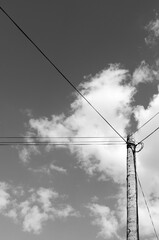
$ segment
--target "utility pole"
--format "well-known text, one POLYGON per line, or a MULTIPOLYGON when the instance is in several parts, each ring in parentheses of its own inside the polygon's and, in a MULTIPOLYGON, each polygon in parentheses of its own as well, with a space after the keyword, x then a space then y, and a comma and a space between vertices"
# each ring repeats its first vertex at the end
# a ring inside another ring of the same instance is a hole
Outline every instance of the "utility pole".
POLYGON ((128 135, 127 140, 127 240, 139 240, 139 236, 138 217, 138 199, 137 182, 136 163, 136 156, 135 151, 136 147, 135 142, 132 136, 133 135, 128 135))

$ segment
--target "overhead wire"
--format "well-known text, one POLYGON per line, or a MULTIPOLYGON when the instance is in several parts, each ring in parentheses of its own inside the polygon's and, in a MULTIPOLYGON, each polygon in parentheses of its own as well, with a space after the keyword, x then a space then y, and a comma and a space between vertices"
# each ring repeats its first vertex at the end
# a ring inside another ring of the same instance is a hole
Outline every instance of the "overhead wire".
MULTIPOLYGON (((92 141, 65 141, 65 143, 78 143, 76 142, 81 143, 123 143, 123 141, 110 141, 100 140, 98 141, 94 140, 92 141)), ((17 143, 15 142, 20 143, 26 143, 24 142, 29 143, 29 142, 32 143, 55 143, 58 141, 33 141, 35 142, 31 141, 0 141, 0 143, 17 143)), ((58 142, 60 142, 59 140, 58 142)))
POLYGON ((153 134, 159 129, 159 127, 157 127, 157 128, 144 138, 140 141, 136 144, 138 144, 142 142, 148 138, 153 134))
POLYGON ((77 145, 83 144, 81 145, 88 144, 97 144, 111 145, 116 144, 114 145, 121 144, 126 144, 122 141, 116 140, 100 140, 94 139, 94 138, 90 140, 86 138, 85 137, 83 141, 83 137, 79 138, 69 138, 71 139, 64 137, 55 137, 49 138, 51 137, 46 138, 44 137, 40 138, 36 137, 37 138, 30 137, 32 138, 16 137, 10 137, 8 138, 0 137, 0 144, 3 145, 17 145, 15 144, 26 145, 64 145, 62 144, 70 145, 79 144, 77 145))
POLYGON ((50 136, 47 137, 43 136, 0 136, 0 139, 61 139, 59 138, 64 139, 116 139, 121 137, 110 137, 100 136, 102 137, 96 136, 98 137, 88 136, 89 137, 85 136, 64 136, 60 137, 50 136))
POLYGON ((22 136, 11 136, 7 137, 0 137, 0 144, 3 145, 17 145, 15 144, 26 145, 78 145, 82 144, 82 145, 86 144, 89 145, 87 144, 107 145, 111 145, 115 144, 116 145, 121 144, 125 144, 124 142, 120 140, 115 140, 118 139, 119 139, 119 137, 113 138, 115 137, 110 138, 106 137, 65 137, 46 137, 28 136, 30 137, 24 136, 26 137, 22 136))
MULTIPOLYGON (((110 124, 108 120, 106 120, 103 116, 88 100, 73 84, 62 72, 37 45, 20 27, 9 15, 0 5, 1 12, 2 11, 11 21, 20 31, 34 46, 44 57, 58 72, 73 88, 94 110, 118 135, 126 144, 126 141, 122 135, 110 124)), ((117 140, 115 143, 106 141, 97 141, 95 142, 83 142, 79 143, 71 142, 66 143, 62 142, 14 142, 0 142, 0 146, 16 145, 119 145, 119 143, 117 144, 117 140)), ((145 202, 151 221, 156 237, 159 240, 154 224, 152 218, 145 196, 145 195, 142 188, 141 183, 138 176, 138 180, 145 202)), ((138 131, 154 118, 159 112, 156 114, 150 119, 140 127, 137 129, 135 133, 138 131)), ((150 136, 159 129, 159 127, 156 129, 146 137, 138 143, 142 142, 150 136)), ((27 137, 0 137, 1 139, 4 138, 16 138, 14 139, 21 138, 29 138, 27 137)), ((106 138, 104 137, 77 137, 80 138, 106 138)), ((28 137, 31 138, 45 138, 46 140, 46 137, 28 137)), ((73 138, 71 137, 55 137, 58 138, 73 138)), ((51 138, 56 138, 54 137, 48 137, 51 138)))
POLYGON ((147 199, 146 201, 146 197, 143 190, 140 179, 139 178, 138 174, 137 173, 137 177, 140 188, 143 196, 146 207, 150 218, 153 229, 157 240, 159 240, 159 237, 156 230, 152 217, 148 204, 147 199))
POLYGON ((119 139, 119 137, 114 138, 114 137, 110 138, 106 137, 46 137, 28 136, 30 137, 24 136, 18 136, 16 137, 10 136, 8 137, 0 137, 0 146, 11 145, 54 145, 121 145, 126 144, 122 141, 120 140, 116 140, 114 139, 119 139))
POLYGON ((135 131, 133 134, 137 133, 138 131, 146 125, 159 114, 159 112, 156 113, 156 114, 149 119, 135 131))
POLYGON ((26 146, 35 145, 39 146, 46 145, 44 146, 53 145, 55 146, 60 145, 66 145, 64 146, 71 145, 83 145, 81 146, 87 145, 85 146, 92 145, 97 145, 95 146, 102 145, 125 145, 125 143, 106 143, 102 142, 96 143, 92 142, 91 144, 91 142, 87 143, 74 143, 58 142, 55 143, 51 142, 47 142, 49 143, 43 142, 0 142, 0 146, 7 146, 22 145, 26 146))
POLYGON ((11 17, 0 5, 1 12, 2 11, 11 21, 20 31, 31 43, 43 56, 57 71, 72 87, 84 100, 88 103, 101 118, 112 128, 124 142, 126 142, 126 141, 122 135, 117 131, 103 115, 92 105, 89 101, 74 85, 66 76, 66 75, 62 73, 62 72, 53 62, 38 46, 24 31, 11 17))

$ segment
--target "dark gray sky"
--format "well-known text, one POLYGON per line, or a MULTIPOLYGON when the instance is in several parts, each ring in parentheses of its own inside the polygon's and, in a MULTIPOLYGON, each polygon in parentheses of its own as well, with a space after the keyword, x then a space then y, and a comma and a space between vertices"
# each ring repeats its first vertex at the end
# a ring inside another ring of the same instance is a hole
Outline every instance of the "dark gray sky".
MULTIPOLYGON (((145 44, 146 31, 145 27, 159 10, 159 0, 87 0, 83 1, 71 0, 56 0, 50 1, 32 0, 1 0, 1 5, 8 13, 31 38, 61 70, 76 87, 84 80, 84 76, 94 75, 106 68, 112 63, 120 63, 123 68, 128 69, 131 74, 143 59, 150 64, 156 57, 156 51, 147 48, 145 44)), ((63 112, 67 113, 73 98, 73 89, 28 41, 0 10, 0 57, 1 61, 0 70, 0 109, 1 113, 0 122, 0 136, 17 136, 24 134, 30 117, 26 112, 31 112, 34 118, 45 117, 51 118, 52 114, 58 115, 63 112)), ((14 185, 21 185, 29 188, 48 187, 53 183, 58 192, 69 196, 67 200, 79 211, 82 206, 90 201, 90 198, 96 195, 100 198, 100 202, 104 204, 105 194, 106 189, 106 196, 112 195, 116 190, 116 184, 113 185, 111 181, 106 183, 97 181, 97 178, 90 180, 84 172, 77 166, 69 152, 56 151, 40 156, 34 156, 34 161, 30 163, 30 168, 35 168, 39 166, 45 166, 58 159, 58 165, 68 170, 67 176, 55 173, 49 177, 40 173, 34 173, 21 163, 17 151, 13 148, 1 148, 0 182, 4 181, 14 185)), ((8 239, 45 239, 96 240, 97 229, 91 226, 89 217, 85 213, 81 218, 50 222, 45 224, 43 232, 39 235, 24 233, 20 227, 3 216, 0 217, 0 231, 2 232, 3 240, 8 239)), ((153 84, 145 85, 139 84, 135 104, 148 105, 150 97, 157 92, 157 86, 153 84)))
MULTIPOLYGON (((46 2, 40 1, 2 1, 2 5, 13 18, 40 47, 57 65, 76 86, 83 80, 83 76, 91 74, 93 75, 100 71, 111 63, 120 63, 131 70, 138 65, 141 60, 148 59, 150 54, 145 50, 144 43, 145 32, 144 27, 154 15, 154 11, 158 9, 158 1, 112 1, 87 1, 83 2, 75 1, 56 1, 46 2)), ((46 61, 22 35, 5 16, 1 12, 1 56, 2 60, 1 69, 1 79, 3 87, 0 94, 5 105, 10 101, 13 105, 11 111, 22 108, 28 108, 33 110, 36 115, 50 115, 53 111, 57 112, 66 107, 69 101, 68 97, 72 89, 46 61)))

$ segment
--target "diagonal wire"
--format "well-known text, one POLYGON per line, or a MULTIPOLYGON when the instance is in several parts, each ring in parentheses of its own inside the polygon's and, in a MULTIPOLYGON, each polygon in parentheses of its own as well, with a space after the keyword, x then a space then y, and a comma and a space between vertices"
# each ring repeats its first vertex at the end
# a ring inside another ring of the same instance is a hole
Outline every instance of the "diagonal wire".
POLYGON ((157 128, 144 138, 140 141, 139 140, 138 144, 142 142, 152 135, 154 133, 159 129, 159 127, 157 127, 157 128))
POLYGON ((105 119, 107 118, 104 118, 102 114, 90 103, 87 99, 74 85, 61 71, 47 56, 37 45, 22 29, 9 15, 0 5, 1 12, 2 11, 11 21, 20 31, 31 43, 44 57, 58 72, 73 88, 84 100, 88 103, 101 118, 116 132, 116 134, 122 138, 125 143, 126 141, 118 131, 110 124, 108 120, 105 119))
POLYGON ((146 207, 147 207, 148 212, 152 225, 155 235, 157 240, 159 240, 159 238, 156 230, 155 227, 152 217, 148 204, 143 190, 140 180, 138 174, 137 176, 139 185, 144 199, 146 207))
POLYGON ((148 120, 136 130, 133 134, 137 133, 137 132, 147 124, 159 114, 159 112, 158 112, 148 120))

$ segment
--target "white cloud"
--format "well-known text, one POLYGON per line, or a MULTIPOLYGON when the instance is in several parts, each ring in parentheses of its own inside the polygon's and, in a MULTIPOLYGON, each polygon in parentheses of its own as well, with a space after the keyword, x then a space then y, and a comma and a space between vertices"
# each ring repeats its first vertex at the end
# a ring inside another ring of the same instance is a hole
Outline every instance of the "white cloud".
POLYGON ((79 217, 80 215, 80 213, 74 210, 72 206, 70 205, 68 205, 64 207, 64 205, 63 207, 62 205, 60 209, 52 209, 53 214, 56 214, 54 215, 60 218, 65 218, 70 216, 79 217))
POLYGON ((77 218, 78 214, 73 208, 73 207, 67 204, 55 204, 54 200, 60 198, 60 197, 57 193, 50 190, 51 189, 46 189, 42 188, 44 189, 39 189, 36 193, 34 192, 30 198, 20 204, 22 222, 24 231, 33 232, 33 233, 38 234, 42 231, 42 228, 43 224, 47 222, 47 220, 54 220, 58 218, 63 219, 72 216, 77 218), (40 207, 39 205, 40 202, 40 207))
POLYGON ((115 215, 115 212, 110 210, 110 208, 106 206, 101 205, 94 203, 92 205, 91 203, 88 207, 90 211, 92 216, 94 219, 92 222, 93 225, 97 225, 100 229, 98 236, 100 236, 104 238, 105 239, 109 239, 114 237, 115 236, 119 238, 118 234, 117 233, 119 227, 119 223, 115 215))
MULTIPOLYGON (((140 233, 141 237, 148 237, 149 239, 154 237, 155 235, 151 220, 150 221, 150 217, 145 205, 144 200, 140 200, 139 209, 139 225, 140 233)), ((152 200, 149 199, 149 208, 152 218, 154 224, 157 232, 159 231, 158 223, 159 215, 159 201, 154 200, 150 199, 152 200)))
POLYGON ((30 146, 24 147, 22 148, 18 147, 19 149, 19 157, 22 161, 24 164, 28 163, 31 158, 32 154, 37 155, 39 154, 39 150, 38 150, 37 146, 32 145, 30 146))
MULTIPOLYGON (((159 168, 159 163, 158 159, 159 153, 158 145, 159 129, 151 136, 144 141, 144 149, 137 154, 137 164, 138 174, 140 178, 142 185, 144 191, 147 199, 150 206, 150 210, 157 230, 159 233, 159 227, 158 223, 159 215, 159 191, 158 193, 159 185, 159 174, 158 176, 159 168)), ((139 126, 141 126, 154 115, 159 112, 159 93, 154 95, 150 102, 148 107, 146 109, 142 106, 138 106, 135 110, 135 117, 138 122, 139 126)), ((145 237, 152 237, 154 233, 153 228, 148 215, 145 205, 141 200, 142 197, 140 193, 140 205, 139 209, 140 229, 141 235, 145 237)), ((143 139, 156 129, 159 125, 159 114, 157 114, 156 117, 135 134, 135 137, 137 142, 143 139)))
POLYGON ((53 163, 51 164, 50 165, 50 169, 53 170, 57 171, 57 172, 66 174, 67 172, 67 170, 65 168, 57 166, 58 165, 54 165, 53 163))
POLYGON ((157 72, 144 61, 142 61, 139 67, 135 69, 134 74, 133 72, 132 80, 134 85, 138 85, 139 83, 143 83, 152 82, 155 78, 156 80, 157 72))
MULTIPOLYGON (((140 126, 158 111, 159 101, 159 94, 153 96, 149 105, 146 110, 143 106, 138 106, 132 110, 132 104, 134 93, 136 92, 135 87, 140 83, 152 82, 157 76, 156 71, 143 61, 139 67, 134 72, 132 79, 132 85, 129 84, 130 76, 127 70, 122 69, 118 66, 114 65, 80 85, 80 91, 118 131, 123 136, 127 135, 125 129, 129 124, 130 115, 134 111, 135 117, 140 126)), ((70 112, 68 116, 62 114, 58 116, 52 115, 51 119, 46 118, 30 119, 29 124, 29 130, 31 134, 44 137, 67 137, 66 142, 76 141, 69 138, 69 136, 88 136, 101 136, 105 137, 110 136, 117 136, 113 131, 90 107, 81 97, 76 94, 75 98, 70 107, 70 112)), ((90 175, 100 173, 101 175, 98 179, 105 180, 109 178, 113 179, 116 183, 120 184, 120 188, 125 183, 126 175, 126 146, 95 146, 68 146, 70 153, 74 155, 82 168, 90 175)), ((157 224, 158 212, 158 200, 159 194, 157 189, 159 188, 159 180, 158 173, 159 169, 158 154, 159 156, 157 132, 150 138, 146 140, 144 149, 137 156, 137 161, 138 173, 141 178, 146 195, 153 204, 151 208, 154 215, 155 221, 157 224), (155 201, 151 198, 155 196, 155 201)), ((117 232, 125 225, 126 215, 126 210, 125 195, 122 189, 114 212, 109 207, 94 203, 90 204, 88 207, 94 218, 93 223, 100 227, 100 235, 106 238, 118 237, 117 232)), ((151 226, 144 222, 146 218, 146 209, 140 203, 140 224, 142 237, 143 236, 148 238, 152 236, 153 230, 151 226)), ((136 135, 136 140, 140 140, 158 126, 159 118, 155 118, 151 123, 136 135)), ((71 212, 71 207, 68 206, 64 211, 56 210, 52 210, 56 216, 64 216, 71 212)), ((55 147, 47 148, 47 152, 53 150, 55 147)))
POLYGON ((46 212, 41 212, 38 206, 34 206, 30 208, 28 208, 28 209, 25 213, 23 221, 23 227, 24 231, 28 231, 29 232, 33 231, 36 234, 40 233, 42 228, 42 224, 46 221, 48 220, 48 214, 44 213, 46 212))
POLYGON ((52 163, 48 165, 47 164, 38 168, 27 168, 34 173, 41 173, 49 175, 52 174, 52 170, 54 173, 54 171, 62 174, 67 174, 67 169, 64 168, 56 165, 52 163))
POLYGON ((57 192, 53 191, 50 189, 40 188, 37 192, 38 197, 38 201, 42 204, 42 207, 46 212, 50 210, 50 208, 52 205, 51 200, 57 199, 59 196, 59 194, 57 192))
POLYGON ((0 184, 0 211, 4 210, 8 205, 10 200, 10 196, 7 192, 8 186, 6 183, 2 182, 0 184))
POLYGON ((33 117, 33 113, 31 109, 27 108, 25 109, 21 109, 20 112, 24 115, 28 117, 33 117))
POLYGON ((71 216, 76 217, 80 215, 74 210, 72 206, 68 204, 60 203, 63 198, 55 191, 53 189, 47 188, 31 189, 25 192, 25 196, 23 195, 21 196, 16 194, 14 187, 8 184, 4 183, 0 183, 0 213, 6 217, 13 219, 13 221, 20 224, 21 223, 24 231, 31 232, 35 234, 39 234, 42 230, 43 225, 49 220, 54 220, 58 218, 63 219, 71 216))
MULTIPOLYGON (((110 67, 80 85, 80 90, 82 93, 100 112, 119 132, 123 136, 125 136, 125 128, 129 123, 129 116, 131 113, 131 108, 130 104, 135 90, 135 88, 128 84, 129 75, 127 70, 121 68, 117 65, 111 65, 110 67)), ((61 137, 65 136, 68 137, 65 141, 70 142, 74 141, 68 136, 76 136, 74 137, 83 136, 101 136, 105 137, 112 136, 118 137, 118 136, 94 111, 80 96, 76 95, 76 97, 71 106, 71 113, 68 117, 63 114, 58 116, 52 115, 51 119, 44 118, 34 119, 30 119, 29 123, 30 127, 30 134, 35 134, 36 136, 49 137, 61 137)), ((86 172, 92 175, 97 172, 102 172, 102 178, 112 177, 116 181, 123 181, 124 177, 126 152, 125 150, 125 146, 115 146, 115 152, 114 150, 114 146, 92 146, 69 146, 70 152, 76 156, 82 168, 84 168, 86 172)), ((62 169, 56 168, 56 170, 62 171, 62 169)), ((55 148, 53 147, 46 150, 51 150, 55 148)), ((116 139, 121 141, 120 137, 116 139)), ((106 140, 112 140, 111 138, 106 140)))
POLYGON ((5 216, 10 218, 14 220, 14 222, 18 223, 17 222, 18 215, 16 209, 17 208, 13 209, 12 209, 7 212, 4 213, 5 216))
POLYGON ((147 30, 149 34, 145 39, 146 44, 150 46, 154 46, 157 42, 159 39, 159 19, 155 18, 157 19, 150 21, 150 23, 146 26, 146 30, 147 30))

